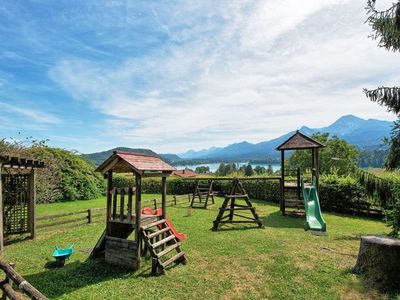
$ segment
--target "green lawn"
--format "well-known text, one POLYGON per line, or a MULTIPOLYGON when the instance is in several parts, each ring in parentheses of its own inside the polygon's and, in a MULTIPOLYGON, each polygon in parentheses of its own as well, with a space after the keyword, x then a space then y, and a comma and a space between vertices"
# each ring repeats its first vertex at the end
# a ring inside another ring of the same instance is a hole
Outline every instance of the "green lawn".
MULTIPOLYGON (((285 217, 280 216, 277 205, 268 203, 255 203, 257 210, 265 225, 265 229, 251 229, 241 226, 215 232, 210 230, 221 200, 218 198, 217 205, 206 210, 198 209, 191 212, 183 205, 168 208, 168 215, 179 231, 187 233, 183 246, 189 260, 188 265, 179 265, 168 270, 168 275, 157 277, 150 276, 151 260, 143 260, 141 269, 134 274, 105 264, 102 259, 90 260, 88 256, 104 228, 104 223, 90 224, 68 230, 61 230, 49 232, 39 230, 37 239, 33 241, 24 241, 6 246, 5 252, 6 260, 17 262, 17 270, 36 287, 51 299, 285 299, 344 299, 387 298, 389 297, 364 288, 361 279, 350 271, 355 263, 359 245, 359 236, 365 234, 381 234, 389 232, 382 222, 355 217, 324 213, 329 233, 324 236, 317 236, 303 230, 303 218, 285 217), (76 245, 76 252, 63 268, 50 268, 52 259, 51 255, 54 245, 67 246, 74 241, 76 245)), ((43 215, 104 206, 105 198, 96 200, 42 205, 38 205, 38 215, 43 215)), ((148 199, 153 199, 154 195, 144 195, 148 199)))

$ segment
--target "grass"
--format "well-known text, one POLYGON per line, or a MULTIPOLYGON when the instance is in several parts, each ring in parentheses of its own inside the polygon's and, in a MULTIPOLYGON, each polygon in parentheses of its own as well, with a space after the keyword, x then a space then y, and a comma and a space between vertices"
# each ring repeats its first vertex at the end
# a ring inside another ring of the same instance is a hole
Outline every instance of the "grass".
MULTIPOLYGON (((149 276, 151 269, 151 261, 142 259, 142 267, 134 273, 105 264, 102 259, 90 260, 88 256, 104 228, 104 223, 89 224, 66 231, 61 230, 53 232, 39 231, 37 239, 33 241, 24 241, 6 246, 5 252, 6 260, 17 262, 17 270, 36 287, 51 299, 283 299, 373 299, 390 297, 364 287, 362 279, 351 272, 357 257, 360 236, 364 234, 384 234, 388 231, 383 222, 362 218, 324 213, 328 229, 327 235, 317 236, 303 230, 303 218, 283 217, 279 214, 279 208, 274 204, 257 202, 255 206, 265 225, 265 229, 261 229, 238 226, 234 228, 229 226, 215 233, 210 230, 221 199, 217 199, 217 205, 206 210, 200 209, 190 211, 183 205, 175 207, 168 207, 168 215, 179 231, 187 233, 187 238, 182 245, 190 263, 170 268, 166 276, 155 277, 149 276), (76 251, 63 268, 50 268, 51 255, 54 245, 67 246, 73 241, 76 245, 76 251)), ((105 199, 43 205, 38 205, 38 215, 44 215, 104 206, 105 199)), ((144 195, 148 199, 153 199, 154 195, 144 195)))

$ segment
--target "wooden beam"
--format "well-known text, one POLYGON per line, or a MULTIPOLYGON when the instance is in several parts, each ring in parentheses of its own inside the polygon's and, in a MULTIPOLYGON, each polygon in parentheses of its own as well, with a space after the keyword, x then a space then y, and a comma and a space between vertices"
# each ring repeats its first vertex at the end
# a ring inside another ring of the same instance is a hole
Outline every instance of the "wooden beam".
POLYGON ((281 213, 284 217, 285 215, 285 192, 284 188, 285 184, 285 167, 284 158, 285 160, 284 150, 281 150, 281 187, 280 185, 281 191, 281 203, 280 207, 281 213))
POLYGON ((3 237, 4 239, 3 226, 3 200, 2 195, 3 197, 2 180, 1 172, 2 170, 2 165, 0 162, 0 257, 4 256, 3 255, 4 243, 3 237))
POLYGON ((34 169, 32 169, 31 173, 28 178, 28 186, 29 190, 28 194, 29 196, 28 217, 28 224, 30 232, 31 238, 34 239, 36 235, 36 225, 35 218, 36 198, 36 185, 35 187, 36 181, 36 173, 34 169))
POLYGON ((136 174, 135 177, 136 190, 135 205, 135 218, 136 216, 135 225, 136 225, 135 230, 135 241, 138 246, 136 250, 137 263, 137 267, 139 270, 140 266, 141 250, 140 244, 141 246, 141 194, 141 189, 142 179, 140 175, 141 174, 136 174))
POLYGON ((162 218, 165 219, 166 215, 166 177, 162 177, 162 191, 161 189, 162 197, 162 218))

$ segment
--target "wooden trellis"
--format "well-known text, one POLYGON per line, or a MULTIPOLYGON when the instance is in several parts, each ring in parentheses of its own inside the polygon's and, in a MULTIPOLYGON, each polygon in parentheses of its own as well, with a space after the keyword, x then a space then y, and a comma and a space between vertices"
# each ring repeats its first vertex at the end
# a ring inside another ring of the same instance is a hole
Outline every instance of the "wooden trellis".
POLYGON ((3 252, 4 238, 12 235, 19 234, 29 233, 31 238, 35 238, 35 203, 36 199, 35 186, 35 169, 45 167, 43 162, 16 157, 4 156, 0 156, 0 254, 3 252))

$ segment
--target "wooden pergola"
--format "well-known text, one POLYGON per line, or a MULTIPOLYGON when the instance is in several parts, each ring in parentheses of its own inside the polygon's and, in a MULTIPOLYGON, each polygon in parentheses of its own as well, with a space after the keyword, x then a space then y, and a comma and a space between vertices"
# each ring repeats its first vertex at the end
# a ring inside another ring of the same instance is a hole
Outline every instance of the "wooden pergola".
MULTIPOLYGON (((285 151, 296 150, 311 150, 311 168, 315 173, 317 188, 318 190, 319 180, 319 149, 325 146, 323 144, 305 135, 298 130, 294 134, 275 149, 281 152, 281 197, 280 210, 283 215, 285 215, 286 206, 285 204, 286 200, 285 191, 286 186, 285 185, 285 151)), ((297 187, 295 185, 296 190, 300 188, 298 179, 297 187)))
MULTIPOLYGON (((160 227, 165 223, 166 213, 166 178, 172 174, 176 169, 155 156, 139 153, 115 151, 110 157, 99 166, 96 170, 104 175, 107 180, 107 214, 106 219, 107 223, 106 228, 103 234, 93 250, 92 257, 96 257, 104 253, 106 262, 134 269, 139 269, 140 263, 142 238, 148 238, 146 234, 150 227, 160 227), (142 177, 161 177, 161 197, 162 203, 161 214, 155 215, 143 214, 141 205, 142 187, 142 177), (132 173, 135 177, 135 187, 115 188, 113 185, 113 173, 132 173), (132 232, 136 233, 133 241, 127 239, 132 232)), ((165 268, 158 259, 162 256, 158 254, 157 261, 154 261, 154 272, 158 268, 165 268)), ((152 252, 153 240, 149 239, 145 241, 152 252)), ((159 236, 161 237, 169 233, 168 229, 162 229, 159 236)), ((173 248, 181 251, 178 246, 173 248)), ((173 242, 170 237, 168 242, 173 242)), ((180 253, 180 258, 184 255, 180 253)))
POLYGON ((44 168, 44 162, 24 158, 0 155, 0 254, 2 254, 4 247, 4 238, 11 235, 29 233, 31 238, 35 238, 35 206, 36 202, 35 179, 35 169, 44 168))

